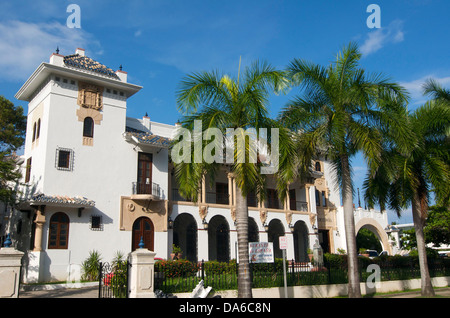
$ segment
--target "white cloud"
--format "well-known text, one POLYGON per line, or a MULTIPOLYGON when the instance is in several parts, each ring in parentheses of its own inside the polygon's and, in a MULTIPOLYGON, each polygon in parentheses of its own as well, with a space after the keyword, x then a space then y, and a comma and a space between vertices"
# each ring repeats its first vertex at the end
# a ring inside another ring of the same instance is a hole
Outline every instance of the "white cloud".
POLYGON ((370 54, 374 53, 382 48, 387 44, 392 43, 398 43, 404 41, 403 22, 399 20, 395 20, 386 27, 378 29, 372 31, 368 34, 366 39, 360 49, 364 57, 370 54))
POLYGON ((430 75, 424 76, 418 79, 407 82, 401 82, 400 85, 407 89, 410 94, 411 100, 411 105, 419 105, 425 103, 429 98, 423 95, 423 85, 427 80, 432 78, 443 86, 447 88, 450 84, 450 76, 444 77, 437 77, 431 74, 430 75))
POLYGON ((64 25, 57 22, 45 23, 29 23, 15 20, 15 21, 0 22, 0 62, 0 66, 3 75, 1 80, 6 81, 26 80, 42 61, 48 61, 50 55, 59 46, 61 54, 65 55, 72 54, 77 47, 85 48, 87 50, 91 50, 91 56, 94 54, 101 54, 100 44, 88 33, 81 29, 71 29, 64 25))

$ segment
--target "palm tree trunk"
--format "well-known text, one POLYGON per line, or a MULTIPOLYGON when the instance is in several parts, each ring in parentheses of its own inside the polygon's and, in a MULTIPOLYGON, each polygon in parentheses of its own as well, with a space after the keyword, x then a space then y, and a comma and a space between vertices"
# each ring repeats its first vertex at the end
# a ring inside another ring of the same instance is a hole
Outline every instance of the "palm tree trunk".
POLYGON ((414 195, 414 199, 412 203, 412 210, 413 218, 415 229, 417 245, 419 259, 419 263, 421 276, 421 292, 422 296, 433 296, 435 295, 430 276, 428 266, 426 251, 426 246, 425 242, 423 229, 425 220, 421 213, 421 207, 419 195, 417 193, 414 195))
POLYGON ((238 298, 252 298, 251 278, 250 271, 249 258, 248 235, 248 210, 246 197, 244 197, 240 188, 236 186, 236 223, 238 239, 238 252, 239 256, 238 279, 238 298))
POLYGON ((360 282, 359 277, 358 263, 356 241, 355 225, 354 221, 353 206, 353 193, 352 189, 350 168, 348 156, 341 156, 342 178, 342 191, 344 215, 344 223, 346 234, 346 238, 348 257, 348 298, 361 298, 360 282))

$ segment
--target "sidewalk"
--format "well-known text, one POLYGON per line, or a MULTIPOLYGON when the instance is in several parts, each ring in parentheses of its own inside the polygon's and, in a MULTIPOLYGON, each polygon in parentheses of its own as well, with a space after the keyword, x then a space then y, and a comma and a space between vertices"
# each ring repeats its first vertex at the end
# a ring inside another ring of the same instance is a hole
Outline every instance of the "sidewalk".
POLYGON ((92 287, 86 287, 78 289, 68 289, 64 288, 49 290, 22 291, 19 292, 19 298, 98 298, 99 294, 99 289, 97 285, 92 287))
MULTIPOLYGON (((77 289, 57 289, 51 290, 29 291, 21 291, 19 294, 19 298, 98 298, 98 287, 88 287, 77 289)), ((421 297, 420 291, 412 291, 410 292, 403 292, 387 294, 376 295, 371 298, 417 298, 421 297)), ((445 288, 441 288, 435 289, 435 293, 437 297, 442 298, 450 298, 450 287, 445 288)))
MULTIPOLYGON (((376 295, 372 297, 374 298, 420 298, 421 296, 421 292, 419 289, 418 291, 404 292, 386 294, 376 295)), ((434 289, 436 297, 437 298, 450 298, 450 287, 445 287, 447 288, 436 288, 434 289)))

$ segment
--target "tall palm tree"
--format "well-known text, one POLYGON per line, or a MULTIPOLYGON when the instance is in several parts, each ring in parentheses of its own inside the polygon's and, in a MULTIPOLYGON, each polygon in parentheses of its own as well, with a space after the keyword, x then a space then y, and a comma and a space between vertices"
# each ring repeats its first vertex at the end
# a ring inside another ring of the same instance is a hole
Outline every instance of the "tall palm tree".
POLYGON ((288 66, 288 72, 294 84, 303 92, 287 105, 280 116, 280 120, 290 128, 299 132, 299 145, 298 154, 302 163, 307 166, 315 156, 326 155, 337 174, 336 185, 340 187, 343 205, 348 257, 349 297, 361 297, 356 246, 356 237, 353 210, 353 194, 351 158, 361 150, 369 166, 377 165, 386 135, 401 138, 405 136, 402 115, 407 98, 405 89, 380 74, 369 74, 359 67, 360 54, 356 44, 350 43, 337 56, 335 62, 326 67, 295 58, 288 66))
MULTIPOLYGON (((450 109, 450 90, 443 87, 437 82, 433 79, 428 79, 423 86, 424 90, 424 94, 429 96, 433 98, 434 103, 440 104, 442 108, 446 109, 450 109)), ((438 205, 446 206, 450 205, 450 186, 446 187, 441 187, 438 189, 435 188, 434 191, 436 195, 436 200, 438 205)), ((448 149, 447 153, 450 154, 450 124, 444 133, 446 134, 443 147, 444 145, 448 149)), ((450 155, 447 159, 450 166, 450 155)))
MULTIPOLYGON (((366 200, 371 207, 378 202, 383 210, 387 205, 400 215, 402 210, 411 205, 416 236, 421 276, 421 292, 423 296, 433 296, 434 292, 429 274, 425 239, 423 230, 427 216, 430 191, 435 193, 437 201, 448 205, 450 174, 450 108, 448 95, 446 100, 434 94, 435 100, 430 101, 409 114, 408 121, 414 142, 410 144, 405 148, 400 149, 397 145, 385 150, 379 163, 381 165, 370 172, 364 183, 365 195, 366 200)), ((425 89, 426 93, 436 92, 436 83, 427 82, 425 89)))
MULTIPOLYGON (((287 136, 289 131, 270 118, 268 109, 270 93, 283 91, 287 86, 288 82, 283 72, 277 70, 266 63, 255 62, 244 70, 243 75, 239 73, 237 79, 214 72, 195 73, 184 78, 177 93, 178 110, 184 114, 181 124, 183 128, 194 129, 196 121, 200 120, 202 132, 210 128, 215 128, 220 130, 226 142, 236 144, 236 137, 241 137, 244 132, 251 128, 255 129, 256 135, 250 138, 259 138, 259 129, 264 128, 268 129, 278 127, 280 149, 284 149, 284 145, 290 140, 287 136), (230 140, 226 133, 229 128, 233 128, 237 135, 230 140)), ((255 155, 254 149, 250 147, 250 139, 245 139, 244 147, 235 146, 232 155, 235 161, 228 166, 236 181, 236 223, 238 238, 239 265, 238 272, 238 297, 245 298, 252 298, 250 275, 248 241, 248 210, 246 197, 250 191, 255 191, 260 197, 264 197, 264 176, 260 170, 263 164, 260 160, 252 162, 249 155, 255 155), (245 160, 239 160, 241 155, 245 155, 245 160)), ((215 161, 211 162, 194 160, 175 163, 175 175, 179 184, 181 194, 196 202, 202 180, 206 176, 213 178, 222 164, 215 161)), ((267 149, 271 149, 271 134, 269 134, 267 149)), ((207 141, 200 146, 202 152, 205 148, 207 141)), ((214 140, 220 144, 224 140, 214 140)))

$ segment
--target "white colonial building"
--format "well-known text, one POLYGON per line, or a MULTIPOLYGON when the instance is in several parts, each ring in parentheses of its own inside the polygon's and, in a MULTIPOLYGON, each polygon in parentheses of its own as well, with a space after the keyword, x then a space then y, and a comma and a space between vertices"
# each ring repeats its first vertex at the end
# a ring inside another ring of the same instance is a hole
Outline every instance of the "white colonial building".
MULTIPOLYGON (((148 116, 137 119, 127 117, 127 100, 143 88, 127 82, 127 73, 121 70, 114 71, 86 56, 84 50, 78 48, 73 55, 52 54, 49 63, 42 63, 19 90, 15 98, 28 102, 28 120, 23 165, 24 187, 20 212, 11 217, 9 228, 16 246, 27 254, 23 272, 24 282, 66 280, 70 266, 80 265, 94 249, 100 253, 104 261, 111 261, 118 250, 125 255, 137 248, 142 237, 146 247, 155 251, 157 258, 169 259, 173 243, 182 249, 184 257, 192 261, 211 260, 227 261, 237 257, 237 234, 235 224, 235 181, 225 166, 212 183, 205 177, 199 202, 189 202, 180 196, 169 156, 169 148, 176 126, 152 122, 148 116)), ((326 252, 336 252, 338 248, 346 249, 340 198, 332 183, 330 165, 325 161, 317 161, 312 168, 314 176, 306 183, 294 182, 290 186, 288 199, 279 203, 274 179, 267 180, 267 200, 260 203, 254 195, 248 195, 250 241, 273 242, 276 257, 282 257, 278 246, 278 237, 287 235, 288 240, 287 259, 307 261, 307 252, 318 239, 326 252)))

